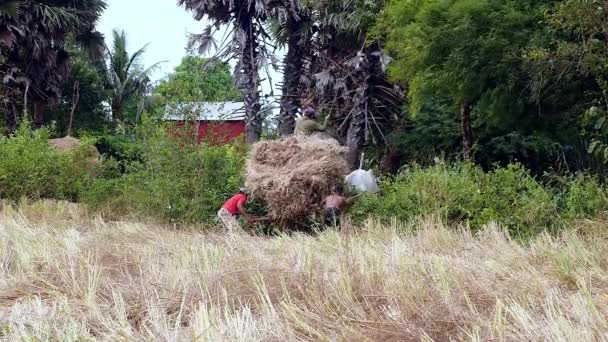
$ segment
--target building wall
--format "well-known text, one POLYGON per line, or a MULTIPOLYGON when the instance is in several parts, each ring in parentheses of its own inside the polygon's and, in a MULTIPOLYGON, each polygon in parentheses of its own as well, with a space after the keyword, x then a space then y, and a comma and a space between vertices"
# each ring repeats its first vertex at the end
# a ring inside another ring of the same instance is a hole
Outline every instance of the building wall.
MULTIPOLYGON (((218 122, 200 121, 192 124, 194 130, 198 129, 197 141, 200 142, 206 139, 210 139, 213 143, 226 143, 245 134, 245 121, 232 121, 218 122)), ((176 123, 178 127, 183 127, 185 123, 182 120, 176 123)))

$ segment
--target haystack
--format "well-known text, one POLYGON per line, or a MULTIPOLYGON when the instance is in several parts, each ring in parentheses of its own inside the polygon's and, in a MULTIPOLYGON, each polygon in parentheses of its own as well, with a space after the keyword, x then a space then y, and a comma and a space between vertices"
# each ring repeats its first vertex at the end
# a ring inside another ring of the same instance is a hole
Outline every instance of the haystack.
POLYGON ((49 142, 50 145, 61 151, 67 151, 76 148, 81 145, 80 144, 80 140, 76 138, 70 136, 66 136, 66 137, 54 139, 50 139, 49 142))
POLYGON ((319 136, 291 136, 280 140, 272 141, 264 141, 254 144, 247 161, 246 185, 254 196, 264 199, 268 206, 268 216, 276 222, 283 225, 302 221, 314 210, 318 208, 325 196, 329 195, 335 185, 343 183, 344 176, 350 171, 346 158, 347 149, 341 147, 336 140, 319 136))
MULTIPOLYGON (((65 152, 73 150, 79 147, 81 144, 80 140, 76 138, 70 136, 66 136, 66 137, 54 139, 49 139, 49 144, 58 150, 65 152)), ((89 160, 93 163, 98 163, 101 156, 96 147, 91 144, 89 154, 89 160)))

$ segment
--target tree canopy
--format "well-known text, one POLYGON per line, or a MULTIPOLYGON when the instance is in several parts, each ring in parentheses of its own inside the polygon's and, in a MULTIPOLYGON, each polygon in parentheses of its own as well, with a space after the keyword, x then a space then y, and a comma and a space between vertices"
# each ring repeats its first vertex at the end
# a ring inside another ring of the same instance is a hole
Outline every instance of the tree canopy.
POLYGON ((155 87, 153 94, 157 97, 160 104, 175 103, 202 102, 215 102, 238 101, 242 99, 240 92, 236 89, 228 63, 219 62, 207 63, 209 60, 195 56, 187 56, 182 59, 181 64, 176 67, 173 73, 170 74, 155 87))
POLYGON ((69 54, 66 50, 66 39, 71 38, 87 50, 91 58, 99 57, 103 49, 103 36, 95 30, 96 23, 107 4, 102 0, 82 0, 78 1, 60 0, 20 0, 5 3, 0 11, 0 58, 3 62, 0 66, 0 74, 2 78, 4 103, 6 112, 5 117, 8 131, 14 131, 19 117, 33 105, 34 126, 38 127, 42 124, 43 114, 47 105, 54 105, 60 100, 63 83, 69 72, 69 54))

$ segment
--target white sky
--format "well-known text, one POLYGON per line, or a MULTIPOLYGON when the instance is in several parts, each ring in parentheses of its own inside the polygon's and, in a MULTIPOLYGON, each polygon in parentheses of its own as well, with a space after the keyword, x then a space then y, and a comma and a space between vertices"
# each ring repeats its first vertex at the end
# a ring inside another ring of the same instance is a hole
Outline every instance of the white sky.
MULTIPOLYGON (((206 26, 204 22, 198 22, 193 19, 191 13, 182 8, 177 6, 176 1, 166 0, 107 0, 108 6, 97 28, 105 35, 108 46, 112 45, 112 29, 121 29, 125 31, 127 36, 127 47, 130 53, 149 43, 143 61, 146 67, 160 61, 168 61, 152 76, 155 80, 163 77, 180 63, 181 59, 186 54, 187 32, 200 33, 206 26)), ((277 72, 271 72, 272 79, 275 84, 281 80, 281 75, 277 72)), ((270 84, 263 84, 263 94, 269 94, 270 84)), ((275 85, 275 97, 280 94, 275 85)), ((282 58, 282 53, 277 57, 282 58)), ((222 37, 217 37, 218 41, 222 37)))

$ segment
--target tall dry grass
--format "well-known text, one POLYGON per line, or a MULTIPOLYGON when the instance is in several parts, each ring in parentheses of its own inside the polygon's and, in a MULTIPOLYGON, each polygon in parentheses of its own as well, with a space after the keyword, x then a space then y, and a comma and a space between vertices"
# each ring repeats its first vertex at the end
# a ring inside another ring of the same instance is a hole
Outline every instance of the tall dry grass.
POLYGON ((439 341, 455 340, 476 341, 550 340, 559 341, 608 340, 608 246, 603 224, 587 223, 583 232, 568 232, 560 237, 540 236, 525 246, 512 241, 494 225, 474 237, 467 230, 444 227, 431 221, 420 221, 407 227, 381 226, 370 222, 358 231, 341 232, 328 231, 316 236, 296 235, 271 238, 169 229, 135 222, 110 223, 88 217, 75 206, 46 203, 16 209, 6 208, 0 215, 0 340, 13 340, 202 341, 439 341), (414 233, 405 233, 413 228, 419 229, 414 233))

